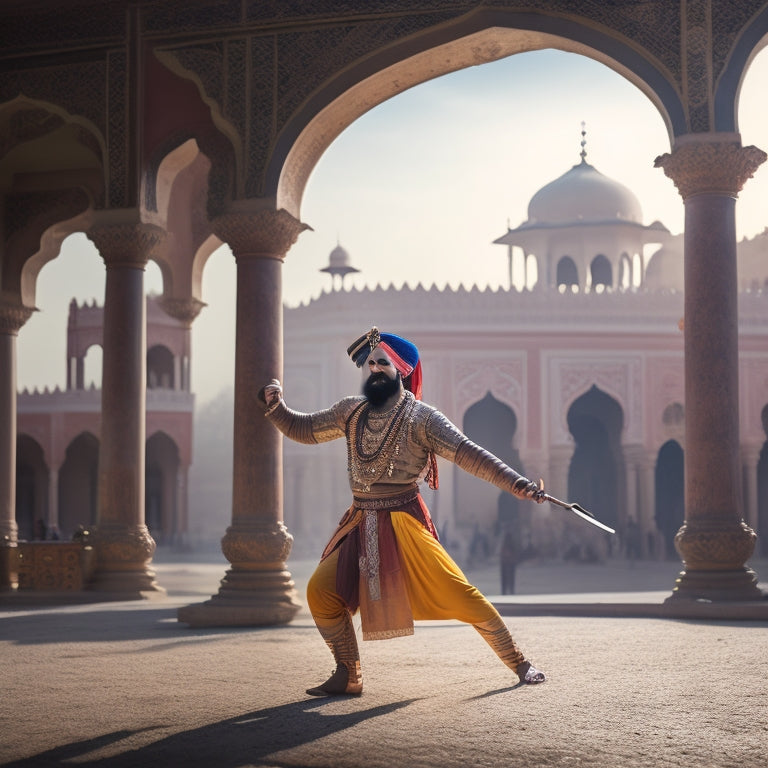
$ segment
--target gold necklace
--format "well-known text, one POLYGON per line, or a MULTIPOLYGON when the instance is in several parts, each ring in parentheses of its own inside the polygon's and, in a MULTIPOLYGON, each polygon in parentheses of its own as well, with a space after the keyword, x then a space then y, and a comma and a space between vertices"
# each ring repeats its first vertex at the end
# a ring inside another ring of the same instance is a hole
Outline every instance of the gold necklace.
POLYGON ((375 420, 383 419, 384 424, 377 430, 371 430, 368 421, 370 407, 367 403, 353 413, 348 424, 348 470, 354 483, 362 485, 366 491, 386 473, 390 478, 393 474, 395 457, 399 454, 402 429, 415 401, 412 394, 406 391, 403 396, 392 409, 382 414, 375 414, 375 420), (383 430, 384 434, 380 440, 375 439, 383 430))

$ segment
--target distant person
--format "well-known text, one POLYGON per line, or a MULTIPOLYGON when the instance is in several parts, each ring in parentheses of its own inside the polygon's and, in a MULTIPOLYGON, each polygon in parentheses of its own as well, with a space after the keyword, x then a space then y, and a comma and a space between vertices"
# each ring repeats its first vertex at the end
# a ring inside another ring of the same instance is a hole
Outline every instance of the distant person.
POLYGON ((626 554, 631 563, 640 558, 641 554, 641 532, 639 527, 634 518, 630 518, 627 525, 626 536, 626 554))
POLYGON ((281 385, 275 379, 259 393, 266 404, 265 416, 288 438, 307 444, 347 438, 349 480, 354 499, 327 545, 307 588, 308 605, 319 631, 334 655, 336 669, 328 680, 306 692, 316 696, 359 695, 362 691, 362 676, 357 641, 351 617, 359 608, 364 641, 414 634, 414 619, 456 619, 472 624, 522 683, 542 683, 546 677, 525 658, 496 609, 467 579, 439 542, 437 533, 417 485, 423 480, 437 488, 437 455, 516 496, 542 503, 542 492, 538 486, 471 441, 440 412, 421 402, 421 366, 417 348, 407 339, 372 328, 346 350, 358 367, 364 368, 363 395, 344 398, 326 410, 309 414, 292 411, 283 402, 281 385))

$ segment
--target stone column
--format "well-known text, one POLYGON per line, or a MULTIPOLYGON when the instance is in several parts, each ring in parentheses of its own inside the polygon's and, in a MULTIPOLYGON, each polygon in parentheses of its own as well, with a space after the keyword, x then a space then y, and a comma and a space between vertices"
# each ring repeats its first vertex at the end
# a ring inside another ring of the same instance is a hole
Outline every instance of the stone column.
POLYGON ((23 306, 1 302, 0 307, 0 592, 12 589, 16 582, 16 551, 18 536, 18 528, 15 516, 16 494, 16 470, 17 412, 16 395, 17 383, 16 340, 19 330, 29 318, 33 310, 23 306))
POLYGON ((92 541, 96 557, 96 569, 91 589, 129 599, 145 597, 164 592, 155 582, 155 573, 149 567, 156 546, 145 523, 146 349, 146 322, 144 288, 144 270, 151 251, 161 240, 163 231, 151 225, 127 222, 102 224, 89 230, 88 235, 98 249, 106 265, 105 301, 103 318, 102 431, 99 459, 98 518, 92 541))
POLYGON ((178 611, 179 620, 193 626, 259 626, 289 623, 300 608, 291 574, 285 568, 293 538, 283 524, 282 436, 263 416, 263 407, 257 398, 258 390, 272 378, 282 379, 282 259, 305 226, 286 212, 262 209, 225 213, 212 222, 213 232, 231 247, 237 264, 237 282, 232 521, 222 541, 222 551, 231 565, 222 582, 218 593, 205 603, 186 606, 178 611))
POLYGON ((59 467, 50 467, 48 477, 48 505, 47 526, 50 533, 54 528, 59 531, 58 486, 59 488, 59 467))
POLYGON ((674 541, 685 565, 669 600, 749 600, 761 598, 755 573, 744 565, 753 553, 756 533, 743 522, 738 413, 738 331, 735 204, 737 194, 767 156, 756 147, 741 147, 738 141, 693 140, 678 142, 673 153, 658 158, 656 162, 675 183, 685 203, 685 311, 684 318, 686 443, 685 458, 685 521, 674 541))

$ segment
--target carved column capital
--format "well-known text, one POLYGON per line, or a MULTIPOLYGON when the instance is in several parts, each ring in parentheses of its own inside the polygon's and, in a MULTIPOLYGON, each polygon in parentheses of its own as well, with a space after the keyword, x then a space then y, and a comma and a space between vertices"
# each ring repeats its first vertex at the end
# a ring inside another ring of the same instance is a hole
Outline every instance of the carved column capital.
POLYGON ((283 259, 286 253, 295 242, 302 231, 310 228, 283 209, 275 210, 259 210, 226 212, 216 217, 211 223, 213 233, 229 245, 236 259, 251 257, 283 259))
POLYGON ((159 300, 159 304, 168 315, 178 320, 189 328, 206 303, 192 297, 186 298, 179 298, 162 296, 159 300))
POLYGON ((672 180, 684 200, 698 194, 717 194, 736 197, 748 179, 752 177, 756 170, 768 157, 765 152, 754 146, 741 147, 738 142, 687 142, 679 145, 670 153, 664 154, 656 158, 654 165, 663 169, 665 174, 672 180))
POLYGON ((35 310, 20 304, 11 304, 0 301, 0 333, 16 336, 21 327, 25 324, 35 310))
POLYGON ((130 222, 123 223, 105 223, 95 225, 88 230, 87 235, 97 248, 107 267, 116 266, 125 266, 139 268, 144 268, 153 252, 163 241, 166 233, 161 228, 151 224, 130 222))

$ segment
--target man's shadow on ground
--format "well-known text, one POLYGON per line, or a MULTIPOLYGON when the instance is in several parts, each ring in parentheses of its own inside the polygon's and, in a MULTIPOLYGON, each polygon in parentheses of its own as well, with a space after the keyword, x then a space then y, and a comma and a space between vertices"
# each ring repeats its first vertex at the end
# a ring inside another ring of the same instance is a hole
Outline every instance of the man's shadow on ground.
POLYGON ((334 699, 311 699, 246 713, 232 718, 168 736, 145 746, 110 757, 89 759, 82 756, 143 732, 165 727, 161 725, 140 729, 115 731, 95 738, 63 745, 27 758, 4 764, 8 768, 31 768, 60 765, 73 760, 78 766, 98 766, 102 768, 127 768, 182 765, 227 768, 258 763, 270 754, 301 746, 345 730, 365 721, 395 712, 418 700, 410 699, 343 714, 324 714, 323 705, 334 699))

